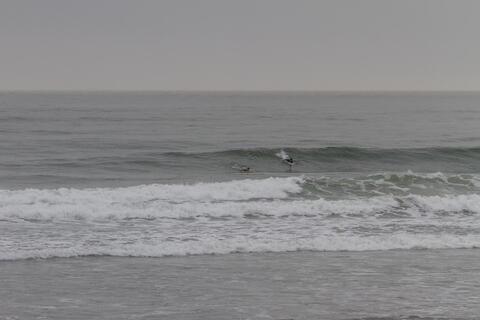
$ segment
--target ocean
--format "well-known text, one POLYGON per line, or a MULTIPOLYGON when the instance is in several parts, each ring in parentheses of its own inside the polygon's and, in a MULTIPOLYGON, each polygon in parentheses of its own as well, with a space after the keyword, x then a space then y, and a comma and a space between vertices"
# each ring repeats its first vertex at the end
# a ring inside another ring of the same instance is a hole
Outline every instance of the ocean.
POLYGON ((480 255, 476 248, 480 247, 480 92, 51 92, 0 92, 0 319, 398 319, 477 319, 480 314, 480 255), (284 153, 295 159, 292 167, 281 159, 284 153))

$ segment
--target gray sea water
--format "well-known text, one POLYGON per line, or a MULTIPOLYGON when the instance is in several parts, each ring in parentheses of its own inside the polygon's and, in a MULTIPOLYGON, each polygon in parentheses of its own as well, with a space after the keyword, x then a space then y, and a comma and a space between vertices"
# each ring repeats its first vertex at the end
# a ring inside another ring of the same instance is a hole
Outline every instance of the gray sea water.
POLYGON ((475 303, 480 297, 478 251, 480 240, 480 93, 389 93, 211 92, 0 92, 0 318, 11 319, 157 319, 477 319, 479 311, 475 303), (295 159, 292 168, 281 159, 284 153, 295 159), (242 166, 249 166, 249 173, 238 170, 242 166))

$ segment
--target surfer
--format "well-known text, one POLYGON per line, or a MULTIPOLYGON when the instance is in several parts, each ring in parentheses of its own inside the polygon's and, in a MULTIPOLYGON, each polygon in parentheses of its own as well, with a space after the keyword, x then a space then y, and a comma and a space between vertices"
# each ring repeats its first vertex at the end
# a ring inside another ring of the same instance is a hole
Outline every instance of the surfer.
POLYGON ((293 158, 290 156, 288 155, 287 154, 283 160, 289 165, 291 166, 289 167, 293 166, 294 162, 293 158))
POLYGON ((243 173, 250 172, 250 167, 243 165, 236 164, 231 168, 239 170, 241 172, 245 172, 243 173))
POLYGON ((282 159, 283 162, 289 165, 289 169, 291 170, 293 165, 295 164, 295 163, 292 157, 285 152, 284 150, 280 150, 280 152, 275 155, 282 159))
POLYGON ((242 172, 250 172, 250 168, 246 166, 241 165, 239 168, 239 171, 242 172))

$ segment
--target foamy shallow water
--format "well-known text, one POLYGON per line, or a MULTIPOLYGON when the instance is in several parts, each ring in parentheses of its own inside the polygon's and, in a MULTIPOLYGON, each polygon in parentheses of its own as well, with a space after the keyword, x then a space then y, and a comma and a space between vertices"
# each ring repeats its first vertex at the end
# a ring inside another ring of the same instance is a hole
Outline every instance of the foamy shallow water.
POLYGON ((4 319, 32 319, 40 317, 51 319, 223 319, 373 319, 378 320, 443 319, 473 320, 478 318, 480 308, 477 302, 480 283, 479 250, 413 250, 358 252, 314 252, 243 254, 162 258, 158 259, 146 258, 97 257, 66 259, 0 261, 0 310, 4 319))
POLYGON ((422 175, 409 172, 395 177, 409 177, 391 182, 391 174, 360 177, 354 179, 310 178, 304 176, 255 180, 249 179, 226 182, 204 183, 189 185, 147 185, 124 188, 62 189, 32 189, 0 192, 0 226, 3 232, 0 260, 36 258, 70 257, 96 255, 152 257, 249 252, 332 251, 355 251, 409 249, 480 248, 480 196, 476 193, 478 176, 464 176, 422 175), (329 189, 337 191, 337 197, 325 196, 329 189), (450 189, 469 193, 444 193, 450 189), (424 193, 411 193, 410 189, 424 193), (339 185, 344 195, 340 197, 339 185))

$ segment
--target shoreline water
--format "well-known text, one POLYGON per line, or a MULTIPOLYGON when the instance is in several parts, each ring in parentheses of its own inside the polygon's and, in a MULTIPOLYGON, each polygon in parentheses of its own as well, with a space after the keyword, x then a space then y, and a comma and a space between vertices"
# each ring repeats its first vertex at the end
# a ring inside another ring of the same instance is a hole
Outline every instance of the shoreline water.
POLYGON ((446 250, 405 250, 350 252, 247 253, 223 255, 207 255, 180 257, 144 258, 98 257, 58 258, 39 260, 0 261, 0 319, 83 319, 90 318, 113 319, 409 319, 476 319, 480 313, 478 303, 480 283, 479 249, 446 250))

